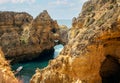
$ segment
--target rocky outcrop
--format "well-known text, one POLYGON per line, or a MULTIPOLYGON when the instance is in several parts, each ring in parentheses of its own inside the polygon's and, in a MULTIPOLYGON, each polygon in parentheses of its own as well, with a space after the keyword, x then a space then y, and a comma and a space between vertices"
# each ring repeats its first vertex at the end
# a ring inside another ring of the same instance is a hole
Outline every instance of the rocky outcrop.
POLYGON ((60 44, 66 45, 68 42, 68 38, 69 28, 68 30, 67 26, 63 25, 59 25, 59 28, 58 33, 59 37, 55 38, 57 39, 58 38, 60 44))
MULTIPOLYGON (((5 59, 2 51, 0 50, 0 83, 20 83, 20 81, 17 80, 14 75, 13 72, 12 72, 9 63, 5 59)), ((22 81, 21 82, 22 82, 22 81)))
POLYGON ((39 14, 34 20, 32 16, 24 12, 19 13, 11 12, 0 12, 0 46, 1 46, 4 53, 5 53, 5 57, 13 62, 17 62, 26 60, 30 60, 39 56, 41 52, 45 50, 49 50, 53 48, 55 44, 54 41, 55 35, 53 34, 56 34, 58 29, 58 25, 56 21, 55 21, 51 18, 46 10, 45 10, 40 14, 39 14))
POLYGON ((31 79, 31 83, 119 83, 120 81, 120 51, 119 53, 120 47, 120 4, 119 0, 88 0, 83 6, 82 13, 80 13, 78 17, 73 19, 73 26, 71 29, 68 37, 70 39, 68 43, 57 58, 51 61, 50 61, 48 66, 42 70, 37 69, 35 74, 31 79))

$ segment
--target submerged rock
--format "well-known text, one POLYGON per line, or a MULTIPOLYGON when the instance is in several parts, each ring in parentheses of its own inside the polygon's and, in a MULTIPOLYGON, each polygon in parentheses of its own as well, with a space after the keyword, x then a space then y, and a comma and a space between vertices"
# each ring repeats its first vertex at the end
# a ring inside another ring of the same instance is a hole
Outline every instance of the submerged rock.
POLYGON ((119 1, 117 0, 89 0, 84 4, 82 9, 82 13, 80 13, 78 17, 73 19, 73 26, 70 31, 69 34, 69 41, 60 54, 57 58, 51 61, 50 61, 48 66, 42 70, 35 73, 35 74, 31 79, 30 83, 119 83, 120 81, 120 51, 119 53, 120 47, 120 10, 119 1))

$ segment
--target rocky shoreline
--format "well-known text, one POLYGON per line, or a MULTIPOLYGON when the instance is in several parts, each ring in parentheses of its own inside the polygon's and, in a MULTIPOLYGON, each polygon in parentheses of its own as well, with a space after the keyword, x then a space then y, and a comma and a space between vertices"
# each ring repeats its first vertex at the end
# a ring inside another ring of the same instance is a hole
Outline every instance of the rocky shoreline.
POLYGON ((66 35, 64 38, 64 39, 66 38, 67 39, 67 33, 64 33, 68 31, 69 30, 65 27, 66 28, 61 28, 57 23, 57 21, 53 20, 50 16, 46 10, 43 11, 43 12, 38 15, 35 19, 29 14, 25 12, 0 12, 0 46, 2 51, 0 51, 1 54, 0 59, 1 59, 0 66, 0 73, 1 71, 0 80, 1 78, 0 83, 8 83, 9 80, 9 83, 20 83, 23 81, 20 81, 14 77, 14 75, 11 69, 9 64, 12 64, 20 62, 25 62, 39 58, 43 59, 44 58, 51 58, 52 60, 54 53, 54 46, 58 44, 64 44, 68 43, 66 41, 62 39, 63 35, 66 35), (57 40, 59 42, 54 42, 57 40), (2 52, 3 50, 4 54, 2 52), (7 59, 4 59, 5 58, 7 59))
POLYGON ((49 62, 49 65, 45 68, 41 70, 38 69, 31 79, 30 83, 119 83, 120 81, 120 31, 120 4, 119 0, 88 0, 83 6, 82 11, 76 19, 76 17, 73 19, 72 28, 70 29, 68 37, 69 37, 69 41, 60 54, 57 58, 49 62))
POLYGON ((60 40, 59 32, 60 30, 59 26, 56 21, 52 19, 46 10, 43 11, 43 12, 38 15, 34 20, 33 17, 27 13, 23 12, 0 12, 0 45, 5 55, 6 59, 11 60, 12 63, 15 63, 21 61, 31 60, 35 58, 40 56, 41 52, 45 51, 43 50, 47 50, 54 49, 52 48, 56 45, 55 43, 55 39, 60 40))
MULTIPOLYGON (((44 11, 34 19, 28 14, 24 13, 24 14, 19 13, 17 14, 11 13, 13 14, 4 14, 0 12, 0 30, 1 28, 0 37, 0 44, 5 54, 5 57, 11 59, 9 60, 15 59, 17 63, 20 56, 22 57, 20 61, 33 58, 38 57, 41 52, 46 49, 50 49, 54 47, 55 43, 54 44, 54 40, 58 40, 62 42, 60 43, 66 44, 64 48, 57 58, 54 59, 50 61, 48 66, 41 70, 37 69, 35 74, 33 76, 30 81, 30 83, 119 83, 120 81, 120 4, 119 0, 88 0, 83 6, 82 11, 77 18, 75 17, 73 18, 72 27, 69 31, 62 28, 60 32, 60 30, 58 25, 56 21, 52 20, 50 16, 48 15, 47 11, 44 11), (65 39, 67 40, 63 41, 61 38, 63 34, 65 39), (12 17, 10 16, 16 17, 17 18, 12 21, 11 22, 12 17), (18 58, 17 59, 14 57, 18 56, 18 58), (69 34, 64 34, 66 32, 69 34), (30 56, 29 54, 34 54, 30 56), (24 23, 26 24, 21 24, 24 23)), ((6 63, 6 62, 2 53, 1 51, 1 63, 5 63, 5 64, 0 64, 0 72, 5 72, 1 74, 0 75, 0 79, 1 77, 4 81, 4 75, 7 76, 9 75, 5 71, 9 72, 10 76, 11 83, 17 83, 18 81, 14 76, 10 69, 8 62, 7 64, 8 70, 6 70, 6 63)), ((5 83, 9 82, 5 79, 5 83)))
POLYGON ((2 51, 0 49, 0 83, 21 83, 23 81, 19 81, 18 79, 16 79, 11 69, 9 64, 4 57, 4 55, 2 51))

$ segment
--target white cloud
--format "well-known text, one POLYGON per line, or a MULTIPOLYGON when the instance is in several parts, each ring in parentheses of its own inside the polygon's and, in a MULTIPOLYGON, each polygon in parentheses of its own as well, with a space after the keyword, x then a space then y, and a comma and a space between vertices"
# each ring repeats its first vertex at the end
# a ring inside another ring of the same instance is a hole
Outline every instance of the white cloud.
POLYGON ((0 4, 6 3, 10 1, 8 0, 0 0, 0 4))
POLYGON ((11 3, 15 3, 13 4, 18 3, 34 3, 36 1, 34 0, 0 0, 0 4, 9 3, 10 2, 11 3))
POLYGON ((35 2, 35 0, 9 0, 13 3, 25 3, 23 2, 31 3, 35 2))
POLYGON ((68 4, 68 0, 57 0, 54 2, 48 3, 51 5, 67 5, 68 4))

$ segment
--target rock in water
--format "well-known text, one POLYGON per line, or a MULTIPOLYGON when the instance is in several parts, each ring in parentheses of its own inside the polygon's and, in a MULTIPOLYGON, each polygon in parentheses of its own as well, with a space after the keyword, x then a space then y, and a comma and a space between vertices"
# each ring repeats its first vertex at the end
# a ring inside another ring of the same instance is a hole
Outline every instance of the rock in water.
POLYGON ((82 9, 82 13, 79 14, 78 18, 74 18, 73 21, 73 26, 70 31, 69 34, 69 41, 60 54, 57 58, 49 62, 49 64, 47 67, 40 71, 35 73, 31 79, 31 83, 77 83, 75 82, 82 83, 119 83, 120 81, 120 32, 120 11, 119 0, 89 0, 84 4, 82 9))
MULTIPOLYGON (((54 41, 55 39, 54 33, 55 34, 57 34, 58 29, 58 25, 56 21, 55 21, 51 18, 46 10, 43 11, 43 12, 38 15, 34 20, 33 17, 27 13, 23 12, 20 13, 16 12, 0 12, 0 46, 1 46, 4 53, 5 53, 5 57, 15 63, 16 62, 30 60, 39 56, 44 50, 48 50, 48 51, 52 49, 55 45, 54 41)), ((45 57, 47 57, 46 55, 45 57)))

